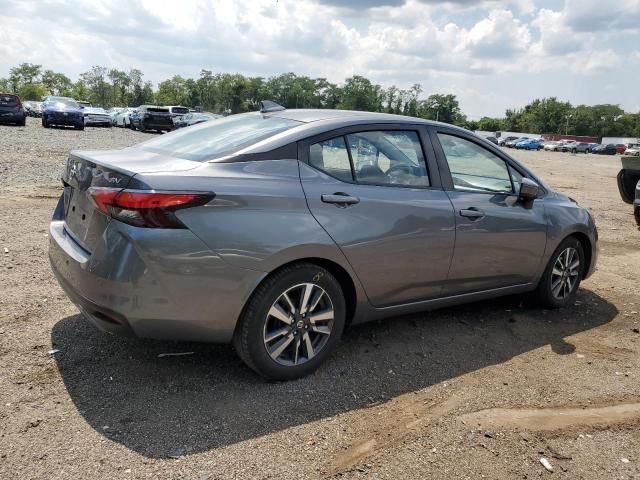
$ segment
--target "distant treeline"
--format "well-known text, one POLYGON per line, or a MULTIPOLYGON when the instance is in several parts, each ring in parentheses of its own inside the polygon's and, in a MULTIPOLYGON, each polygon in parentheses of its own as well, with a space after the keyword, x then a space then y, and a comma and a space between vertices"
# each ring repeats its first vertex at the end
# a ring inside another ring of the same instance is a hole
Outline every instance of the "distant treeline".
POLYGON ((24 63, 11 69, 9 78, 0 78, 0 91, 17 93, 23 100, 38 100, 47 95, 64 95, 105 107, 150 104, 197 106, 215 113, 236 113, 257 110, 262 99, 273 100, 288 108, 332 108, 383 112, 414 116, 459 125, 472 130, 542 133, 566 133, 599 137, 610 136, 623 136, 640 137, 640 113, 626 113, 617 105, 573 106, 554 97, 537 99, 520 109, 507 109, 503 118, 482 117, 478 120, 470 120, 461 110, 456 96, 452 94, 432 94, 422 99, 423 88, 418 83, 405 90, 394 86, 384 88, 359 75, 346 78, 340 86, 323 78, 313 78, 286 73, 266 78, 245 76, 241 74, 217 73, 203 69, 197 79, 176 76, 160 82, 156 91, 150 81, 145 81, 143 73, 136 69, 128 71, 95 66, 81 75, 75 82, 62 73, 42 69, 41 65, 24 63))

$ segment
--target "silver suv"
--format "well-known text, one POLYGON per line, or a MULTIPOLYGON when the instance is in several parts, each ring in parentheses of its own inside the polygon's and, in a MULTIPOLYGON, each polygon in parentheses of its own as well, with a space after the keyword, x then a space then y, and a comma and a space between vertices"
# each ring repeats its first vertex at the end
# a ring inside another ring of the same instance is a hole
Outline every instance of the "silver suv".
POLYGON ((510 294, 533 292, 543 307, 560 307, 570 303, 582 279, 593 273, 597 256, 597 231, 590 213, 570 198, 551 189, 531 171, 491 143, 459 127, 402 116, 335 110, 288 110, 266 101, 261 112, 235 115, 180 130, 124 150, 70 152, 63 178, 64 190, 50 224, 50 261, 58 281, 86 318, 105 331, 157 338, 233 343, 245 363, 264 377, 283 380, 307 375, 328 358, 347 325, 510 294))

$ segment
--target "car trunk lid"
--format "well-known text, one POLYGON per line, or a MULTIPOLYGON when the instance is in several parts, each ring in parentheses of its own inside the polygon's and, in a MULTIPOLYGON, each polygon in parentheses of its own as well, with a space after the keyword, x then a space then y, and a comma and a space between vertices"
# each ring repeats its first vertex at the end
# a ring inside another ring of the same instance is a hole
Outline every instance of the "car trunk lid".
POLYGON ((129 148, 116 151, 74 151, 70 153, 62 175, 65 228, 70 235, 82 248, 91 254, 111 219, 97 208, 91 196, 91 188, 106 188, 122 190, 128 188, 145 189, 146 187, 132 180, 137 174, 168 173, 190 170, 203 164, 197 162, 180 159, 145 151, 135 148, 129 148))

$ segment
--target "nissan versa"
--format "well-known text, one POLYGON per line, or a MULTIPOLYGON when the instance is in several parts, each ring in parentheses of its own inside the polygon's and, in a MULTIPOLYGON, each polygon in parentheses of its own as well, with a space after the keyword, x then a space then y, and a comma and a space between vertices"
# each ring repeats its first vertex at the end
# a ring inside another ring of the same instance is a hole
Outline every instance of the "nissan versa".
POLYGON ((597 231, 590 213, 567 196, 554 191, 532 172, 491 143, 457 127, 403 116, 335 110, 288 110, 267 101, 260 112, 234 115, 180 130, 119 151, 71 151, 63 175, 64 190, 50 224, 50 262, 59 282, 87 319, 105 331, 164 339, 233 342, 240 356, 255 372, 272 379, 292 379, 308 374, 325 361, 339 341, 345 325, 503 295, 531 292, 545 308, 569 305, 581 281, 593 272, 597 255, 597 231))

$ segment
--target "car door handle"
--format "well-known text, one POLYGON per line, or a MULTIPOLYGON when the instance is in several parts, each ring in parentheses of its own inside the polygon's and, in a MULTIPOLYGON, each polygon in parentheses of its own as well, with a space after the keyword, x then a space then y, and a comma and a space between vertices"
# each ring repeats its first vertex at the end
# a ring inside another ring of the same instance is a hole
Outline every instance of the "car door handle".
POLYGON ((459 212, 461 216, 468 218, 472 220, 478 220, 484 217, 485 215, 483 211, 475 207, 471 207, 467 209, 461 209, 459 212))
POLYGON ((322 194, 321 197, 322 202, 327 203, 335 204, 338 206, 344 207, 356 204, 360 202, 359 198, 340 192, 332 194, 322 194))

